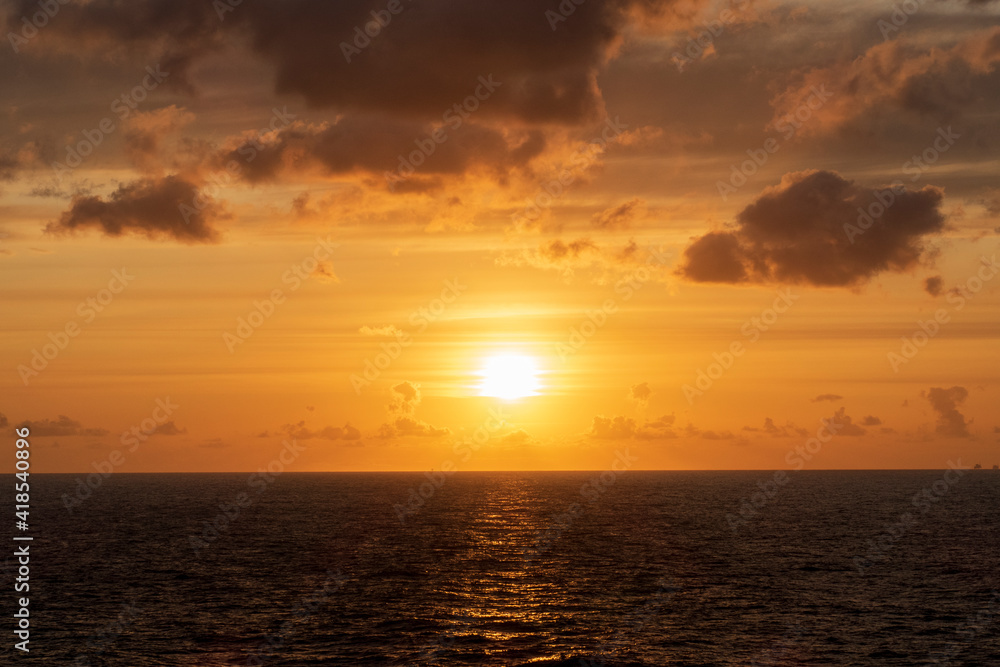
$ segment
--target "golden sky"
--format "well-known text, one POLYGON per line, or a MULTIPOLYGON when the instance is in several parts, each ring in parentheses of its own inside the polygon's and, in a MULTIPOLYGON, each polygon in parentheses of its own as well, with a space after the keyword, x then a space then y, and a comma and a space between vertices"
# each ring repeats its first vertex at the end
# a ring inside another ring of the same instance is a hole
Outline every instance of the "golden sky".
POLYGON ((1000 463, 997 251, 1000 229, 1000 5, 956 0, 913 3, 663 0, 256 2, 153 0, 52 3, 6 1, 6 43, 0 46, 0 224, 2 424, 32 429, 34 471, 84 472, 113 457, 122 471, 254 471, 297 444, 290 470, 605 469, 626 449, 641 469, 903 468, 1000 463))

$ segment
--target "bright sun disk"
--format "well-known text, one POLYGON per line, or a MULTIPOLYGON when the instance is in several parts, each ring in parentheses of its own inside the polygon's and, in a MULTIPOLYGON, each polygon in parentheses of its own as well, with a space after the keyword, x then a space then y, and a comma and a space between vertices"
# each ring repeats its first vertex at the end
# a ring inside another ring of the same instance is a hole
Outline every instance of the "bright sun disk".
POLYGON ((508 399, 514 399, 537 394, 540 384, 538 377, 538 370, 533 359, 523 355, 508 354, 490 357, 480 373, 483 379, 479 395, 508 399))

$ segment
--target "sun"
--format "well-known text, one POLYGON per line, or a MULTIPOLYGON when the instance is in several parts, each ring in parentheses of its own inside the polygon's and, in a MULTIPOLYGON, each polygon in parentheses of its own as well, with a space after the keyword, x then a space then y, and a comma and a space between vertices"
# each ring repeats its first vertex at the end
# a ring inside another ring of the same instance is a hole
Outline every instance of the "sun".
POLYGON ((480 395, 505 399, 513 399, 536 395, 540 387, 537 365, 531 357, 514 354, 505 354, 489 357, 480 373, 483 379, 480 389, 480 395))

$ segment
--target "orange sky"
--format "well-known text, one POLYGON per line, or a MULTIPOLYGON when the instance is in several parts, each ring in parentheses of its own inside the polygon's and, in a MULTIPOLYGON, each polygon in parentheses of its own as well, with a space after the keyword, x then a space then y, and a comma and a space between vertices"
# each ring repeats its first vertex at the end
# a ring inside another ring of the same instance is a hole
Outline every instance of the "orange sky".
POLYGON ((805 465, 820 468, 937 468, 998 462, 998 244, 1000 205, 1000 12, 995 4, 945 0, 893 18, 890 4, 591 0, 561 14, 558 3, 433 1, 417 3, 356 2, 246 3, 222 9, 194 0, 144 0, 122 7, 98 0, 63 6, 32 32, 36 2, 7 3, 7 43, 0 50, 0 224, 2 424, 31 427, 33 471, 83 472, 114 456, 121 471, 250 471, 269 464, 293 440, 302 448, 289 470, 431 470, 451 461, 458 470, 607 468, 626 447, 640 469, 787 469, 827 419, 835 433, 805 465), (516 355, 537 370, 538 390, 517 399, 482 395, 482 369, 500 355, 516 355))

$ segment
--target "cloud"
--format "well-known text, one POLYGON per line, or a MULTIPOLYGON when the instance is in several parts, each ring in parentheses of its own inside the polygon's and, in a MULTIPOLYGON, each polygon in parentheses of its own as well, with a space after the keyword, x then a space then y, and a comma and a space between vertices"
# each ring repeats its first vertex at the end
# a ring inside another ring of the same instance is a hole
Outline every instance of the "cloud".
POLYGON ((631 400, 635 402, 641 407, 646 407, 653 393, 647 382, 644 382, 639 384, 633 385, 629 388, 628 397, 631 400))
POLYGON ((648 280, 665 283, 670 280, 668 262, 672 255, 657 249, 640 247, 633 239, 623 246, 599 246, 589 238, 583 237, 572 241, 554 240, 542 242, 537 248, 525 249, 502 255, 496 259, 497 266, 528 266, 536 269, 557 271, 567 280, 573 278, 578 270, 587 272, 597 284, 614 283, 624 277, 634 277, 639 271, 648 272, 648 280))
MULTIPOLYGON (((60 3, 58 20, 51 20, 33 41, 31 54, 57 55, 85 60, 134 62, 139 57, 144 62, 155 62, 167 75, 162 85, 191 92, 192 87, 187 75, 193 63, 221 47, 223 30, 235 27, 232 21, 223 22, 212 3, 204 3, 197 0, 138 0, 124 4, 109 0, 96 0, 83 3, 60 3)), ((7 24, 9 30, 19 31, 21 16, 30 16, 39 10, 35 0, 16 0, 8 3, 7 24)))
POLYGON ((665 415, 654 420, 646 421, 640 425, 634 419, 623 416, 607 417, 600 415, 594 417, 589 434, 592 438, 603 439, 628 439, 635 438, 647 440, 664 439, 672 439, 678 437, 673 428, 675 420, 675 415, 665 415))
POLYGON ((531 443, 533 440, 529 433, 522 429, 517 430, 499 437, 499 442, 503 445, 509 445, 513 446, 518 445, 523 445, 531 443))
MULTIPOLYGON (((299 440, 320 439, 333 441, 338 440, 354 441, 361 439, 361 434, 359 430, 348 423, 344 427, 327 426, 318 430, 313 430, 306 427, 304 419, 295 424, 287 424, 281 427, 281 430, 290 437, 299 440)), ((267 437, 267 430, 260 437, 267 437)))
POLYGON ((0 146, 0 181, 14 181, 21 172, 31 168, 33 164, 37 162, 40 152, 40 145, 35 142, 28 142, 19 147, 9 146, 0 146))
POLYGON ((793 435, 804 436, 808 435, 808 430, 798 427, 790 423, 785 426, 780 427, 775 424, 772 418, 766 417, 762 428, 748 427, 743 428, 744 431, 763 433, 772 437, 790 437, 793 435))
POLYGON ((391 397, 388 409, 390 413, 412 414, 421 401, 421 396, 419 385, 405 381, 391 387, 391 397))
POLYGON ((937 297, 941 295, 943 291, 943 278, 939 275, 926 278, 924 282, 924 289, 930 296, 937 297))
POLYGON ((153 433, 154 435, 171 436, 181 435, 187 433, 187 429, 179 429, 173 420, 171 420, 158 425, 153 433))
POLYGON ((864 426, 876 426, 882 424, 882 420, 876 416, 868 415, 862 419, 861 424, 864 426))
POLYGON ((571 277, 576 269, 601 263, 601 249, 592 241, 588 238, 580 238, 573 241, 567 242, 559 239, 543 242, 535 249, 525 249, 512 256, 503 256, 497 259, 496 264, 503 266, 528 266, 545 270, 558 270, 567 278, 571 277))
POLYGON ((335 274, 332 262, 328 261, 319 261, 316 268, 311 272, 310 277, 321 283, 330 284, 340 283, 339 277, 335 274))
POLYGON ((574 241, 567 243, 557 239, 553 241, 542 244, 538 249, 538 256, 543 260, 555 264, 568 260, 574 260, 587 253, 598 251, 598 247, 589 239, 585 238, 581 238, 574 241))
POLYGON ((403 335, 403 331, 392 325, 378 326, 374 327, 365 325, 359 329, 359 333, 365 336, 378 337, 397 337, 403 335))
POLYGON ((989 215, 995 217, 1000 215, 1000 188, 991 187, 984 190, 981 197, 974 200, 974 203, 978 204, 984 207, 989 215))
POLYGON ((959 386, 954 386, 950 388, 931 388, 921 395, 929 401, 933 410, 937 413, 938 417, 936 432, 947 437, 967 437, 971 435, 968 429, 969 424, 963 414, 959 412, 958 407, 968 398, 968 392, 966 388, 959 386))
POLYGON ((0 428, 4 428, 8 427, 9 423, 8 418, 2 413, 0 413, 0 428))
POLYGON ((211 200, 199 211, 194 202, 202 202, 202 196, 195 185, 177 176, 168 176, 161 179, 144 179, 121 185, 106 200, 98 196, 77 196, 73 198, 70 210, 63 213, 57 222, 50 223, 45 229, 46 233, 61 234, 88 228, 100 229, 106 236, 118 237, 128 233, 154 239, 168 238, 187 243, 204 243, 218 241, 219 234, 210 224, 224 216, 219 206, 211 200), (191 208, 187 221, 181 211, 181 204, 191 208))
POLYGON ((843 399, 843 397, 839 395, 833 394, 821 394, 812 399, 812 402, 819 402, 826 401, 835 402, 843 399))
POLYGON ((591 427, 590 434, 592 437, 602 439, 628 439, 633 437, 636 432, 636 423, 634 419, 622 416, 607 417, 601 416, 595 416, 591 427))
POLYGON ((998 83, 994 74, 1000 59, 1000 27, 992 27, 974 34, 946 49, 923 40, 895 39, 871 46, 863 55, 830 66, 812 69, 771 101, 775 111, 772 125, 777 128, 781 119, 794 112, 806 102, 815 87, 828 86, 833 96, 798 130, 801 135, 828 133, 844 127, 856 127, 868 134, 900 122, 900 111, 917 122, 928 119, 942 123, 975 120, 978 110, 988 103, 998 83))
POLYGON ((229 443, 224 442, 221 438, 212 438, 214 439, 207 440, 203 442, 198 445, 199 448, 216 449, 220 449, 228 447, 229 443))
POLYGON ((719 432, 711 430, 705 430, 699 432, 701 438, 709 440, 730 440, 735 438, 735 435, 729 431, 723 431, 719 432))
MULTIPOLYGON (((529 2, 468 4, 457 0, 428 0, 419 3, 403 0, 400 13, 390 15, 383 0, 312 0, 229 3, 194 0, 94 0, 60 5, 58 20, 52 20, 32 43, 31 53, 89 60, 159 61, 170 74, 164 84, 190 89, 192 65, 226 46, 246 47, 273 72, 273 87, 276 94, 302 99, 308 107, 360 114, 380 113, 433 119, 474 93, 478 78, 492 76, 502 84, 477 113, 527 123, 576 123, 599 114, 605 105, 597 81, 598 70, 615 54, 630 23, 639 26, 652 21, 664 29, 688 26, 706 0, 592 0, 574 5, 572 15, 561 17, 556 4, 550 7, 560 20, 555 31, 544 6, 529 2), (373 12, 382 15, 384 24, 373 37, 363 32, 372 29, 373 12)), ((37 0, 16 0, 8 3, 7 27, 19 31, 21 18, 38 12, 37 0)))
POLYGON ((71 419, 64 415, 59 415, 55 420, 49 419, 38 421, 24 421, 16 427, 18 428, 28 427, 31 435, 35 437, 72 436, 105 436, 109 434, 109 430, 98 428, 83 428, 80 422, 71 419))
POLYGON ((837 427, 829 429, 835 436, 856 437, 864 436, 867 432, 865 429, 854 423, 851 417, 846 414, 846 408, 842 407, 836 411, 829 421, 837 427))
POLYGON ((678 437, 673 428, 676 417, 672 415, 664 415, 654 420, 649 420, 636 430, 636 437, 640 439, 652 440, 657 439, 672 439, 678 437))
MULTIPOLYGON (((537 130, 516 131, 489 127, 469 122, 456 129, 454 124, 429 124, 387 116, 378 118, 343 116, 330 123, 308 125, 297 122, 262 137, 256 135, 243 137, 210 158, 211 167, 217 170, 234 161, 242 166, 238 177, 251 184, 292 180, 311 174, 327 177, 357 173, 375 176, 383 186, 396 185, 403 177, 408 184, 427 182, 429 176, 460 174, 477 170, 495 178, 503 179, 514 169, 523 167, 546 147, 545 135, 537 130), (436 143, 430 136, 439 128, 445 140, 436 143)), ((299 198, 293 205, 300 215, 307 212, 308 199, 299 198)))
POLYGON ((697 282, 736 283, 783 283, 849 287, 861 285, 882 271, 906 271, 926 258, 925 236, 942 232, 946 223, 940 209, 944 192, 930 185, 918 190, 878 191, 891 193, 895 200, 868 230, 855 238, 849 230, 858 223, 859 208, 866 208, 876 200, 873 192, 828 171, 805 171, 786 174, 779 185, 765 189, 759 197, 739 213, 735 230, 711 232, 695 240, 685 251, 685 262, 677 273, 697 282))
POLYGON ((443 437, 450 434, 451 430, 445 427, 436 427, 415 418, 414 413, 422 398, 419 385, 405 381, 391 387, 390 400, 387 409, 391 416, 390 421, 380 426, 377 436, 384 439, 402 436, 429 437, 443 437))
MULTIPOLYGON (((346 53, 343 44, 355 40, 354 28, 371 22, 371 10, 384 6, 357 0, 333 3, 317 0, 293 3, 269 2, 243 6, 232 14, 249 28, 252 48, 275 66, 277 92, 301 95, 311 107, 430 116, 440 116, 447 108, 472 94, 479 76, 493 75, 502 85, 483 106, 481 113, 532 122, 576 122, 596 115, 604 105, 596 81, 597 68, 606 61, 619 36, 633 2, 622 0, 593 0, 576 6, 570 23, 553 32, 540 6, 529 3, 487 3, 473 7, 453 0, 432 0, 419 4, 403 3, 404 10, 363 51, 346 53)), ((668 3, 644 2, 651 6, 668 3)))
POLYGON ((124 138, 125 154, 140 171, 159 174, 162 170, 164 161, 162 155, 164 138, 194 120, 194 115, 174 105, 147 112, 134 112, 125 123, 124 138))
POLYGON ((592 221, 593 225, 602 229, 621 229, 628 228, 635 217, 637 213, 637 209, 644 203, 642 199, 634 198, 616 207, 607 209, 593 216, 592 221))
POLYGON ((384 424, 379 428, 378 437, 383 438, 387 438, 407 436, 422 437, 443 437, 451 434, 451 430, 446 427, 436 427, 412 417, 404 416, 396 418, 389 423, 384 424))
POLYGON ((20 166, 20 165, 15 156, 7 153, 0 153, 0 181, 13 181, 20 166))

